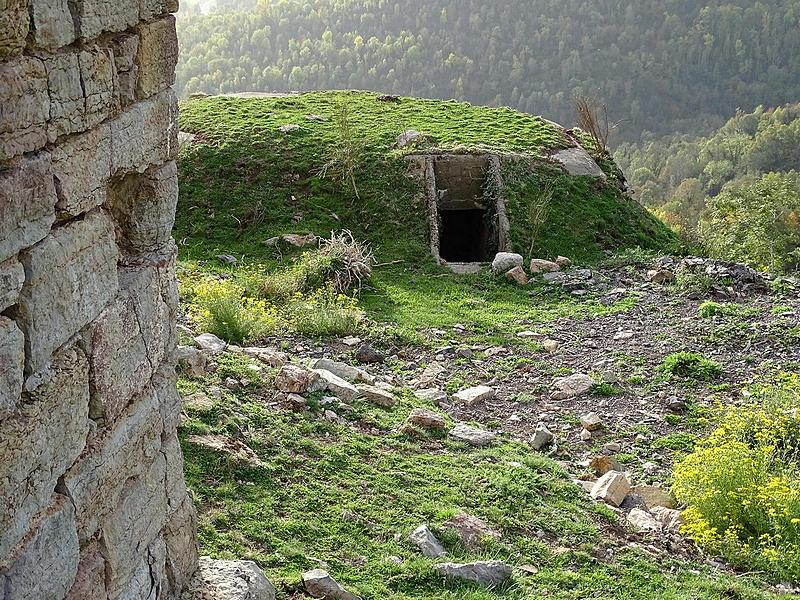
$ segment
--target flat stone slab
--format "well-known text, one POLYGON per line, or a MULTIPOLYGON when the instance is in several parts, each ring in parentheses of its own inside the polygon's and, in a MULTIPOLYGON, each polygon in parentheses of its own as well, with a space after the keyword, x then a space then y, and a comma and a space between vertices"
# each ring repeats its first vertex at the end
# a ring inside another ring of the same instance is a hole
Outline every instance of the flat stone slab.
POLYGON ((464 442, 475 447, 484 447, 490 445, 496 438, 496 434, 464 424, 458 424, 447 434, 453 439, 464 442))
POLYGON ((560 151, 552 156, 555 161, 562 165, 569 174, 575 176, 591 176, 606 179, 606 175, 586 150, 580 147, 576 147, 560 151))
POLYGON ((434 565, 434 569, 445 578, 462 580, 475 582, 490 588, 496 587, 501 585, 510 579, 512 575, 512 567, 500 561, 480 561, 476 562, 463 564, 455 563, 445 563, 434 565))
POLYGON ((487 386, 477 386, 462 390, 453 395, 453 398, 468 405, 472 405, 476 403, 492 399, 496 395, 496 391, 492 388, 487 386))

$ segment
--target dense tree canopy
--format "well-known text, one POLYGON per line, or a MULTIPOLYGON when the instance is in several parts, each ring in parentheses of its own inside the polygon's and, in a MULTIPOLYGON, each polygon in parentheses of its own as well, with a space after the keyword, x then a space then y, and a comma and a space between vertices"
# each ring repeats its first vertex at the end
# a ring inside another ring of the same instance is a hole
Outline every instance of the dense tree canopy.
POLYGON ((773 268, 795 268, 800 260, 797 252, 800 237, 800 103, 769 110, 761 107, 750 113, 740 111, 721 128, 708 137, 676 135, 658 139, 644 139, 641 145, 622 144, 615 153, 615 160, 627 174, 640 200, 687 237, 703 244, 713 254, 773 268))
POLYGON ((269 91, 356 88, 440 98, 455 98, 483 104, 507 105, 569 124, 573 119, 571 96, 580 94, 601 98, 608 103, 612 118, 623 120, 619 130, 620 139, 636 139, 641 131, 665 133, 719 125, 738 108, 783 104, 800 98, 800 0, 720 0, 701 3, 688 0, 599 0, 592 2, 573 0, 337 0, 264 0, 245 2, 217 0, 218 9, 205 14, 188 5, 177 21, 182 49, 178 71, 178 87, 184 95, 196 92, 269 91))

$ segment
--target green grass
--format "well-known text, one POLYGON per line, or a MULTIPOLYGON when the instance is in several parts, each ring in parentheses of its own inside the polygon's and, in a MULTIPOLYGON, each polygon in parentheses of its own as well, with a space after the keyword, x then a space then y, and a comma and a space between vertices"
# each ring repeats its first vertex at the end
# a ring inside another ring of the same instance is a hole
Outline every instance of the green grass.
MULTIPOLYGON (((210 411, 188 410, 181 431, 188 481, 198 505, 201 551, 216 557, 254 559, 275 583, 281 600, 299 597, 300 573, 322 565, 349 589, 367 600, 499 600, 615 598, 688 600, 767 597, 758 581, 713 573, 701 565, 649 558, 614 537, 617 515, 589 499, 558 463, 502 436, 495 447, 478 451, 448 440, 442 433, 411 437, 397 432, 412 407, 435 408, 401 389, 398 406, 386 411, 356 399, 351 409, 332 408, 358 427, 336 425, 325 419, 320 394, 307 397, 308 412, 294 413, 275 404, 268 371, 260 375, 248 368, 246 356, 220 354, 216 371, 200 381, 180 380, 182 393, 224 388, 210 411), (533 576, 517 571, 512 582, 501 591, 448 583, 436 576, 432 564, 407 543, 407 534, 424 521, 440 534, 453 560, 498 559, 539 569, 533 576), (470 552, 438 527, 460 509, 482 518, 504 534, 502 539, 470 552), (189 435, 222 434, 249 445, 265 465, 258 468, 190 443, 189 435), (221 384, 229 377, 251 380, 245 389, 230 391, 221 384)), ((541 348, 515 335, 525 329, 547 332, 547 324, 561 318, 579 319, 631 310, 640 300, 632 293, 610 304, 593 292, 579 299, 537 282, 521 288, 483 273, 457 277, 433 263, 427 243, 426 208, 394 142, 397 135, 412 127, 428 135, 432 147, 459 152, 515 152, 534 162, 507 164, 507 195, 514 247, 525 255, 530 245, 525 206, 545 183, 554 189, 553 209, 534 250, 542 256, 567 255, 579 264, 603 260, 607 250, 624 251, 629 262, 672 248, 675 237, 620 191, 613 176, 605 183, 587 178, 569 178, 541 161, 542 156, 567 144, 562 130, 543 120, 506 109, 485 109, 461 103, 405 99, 399 104, 377 102, 375 94, 328 92, 272 99, 206 98, 182 106, 181 128, 198 136, 179 153, 181 188, 175 232, 185 281, 214 273, 230 279, 252 296, 267 275, 292 264, 301 251, 264 245, 265 240, 288 232, 322 235, 345 228, 373 247, 378 263, 358 302, 369 319, 360 333, 385 343, 439 345, 452 341, 452 326, 463 323, 468 333, 458 335, 458 344, 487 343, 541 348), (365 148, 355 173, 359 199, 348 185, 316 175, 336 141, 334 114, 341 101, 351 104, 352 126, 365 148), (235 255, 239 263, 231 267, 215 258, 221 254, 235 255), (278 127, 293 122, 301 130, 285 136, 278 127), (320 123, 303 118, 312 112, 328 119, 320 123), (439 340, 430 330, 445 330, 439 340)), ((527 367, 554 376, 560 373, 535 360, 508 357, 487 361, 479 372, 467 360, 446 385, 449 392, 490 377, 502 380, 527 367)), ((533 402, 540 391, 531 387, 517 400, 533 402)), ((615 386, 600 386, 596 394, 616 394, 615 386)), ((323 334, 343 331, 325 326, 323 334)))
MULTIPOLYGON (((179 157, 181 188, 175 232, 184 264, 206 270, 231 271, 214 257, 229 253, 254 270, 268 271, 290 263, 295 254, 263 245, 264 240, 288 232, 327 235, 333 230, 348 228, 356 238, 370 243, 379 263, 392 263, 377 267, 362 302, 370 317, 397 324, 408 336, 423 327, 438 327, 466 320, 480 330, 510 330, 514 317, 540 322, 567 312, 593 314, 607 310, 591 301, 564 303, 559 300, 533 306, 527 289, 493 281, 487 276, 455 278, 432 261, 427 243, 426 207, 416 183, 409 178, 401 152, 393 148, 397 134, 414 127, 431 137, 431 146, 461 152, 514 152, 533 160, 566 144, 563 130, 541 119, 510 110, 476 107, 463 103, 405 99, 399 103, 378 102, 374 93, 322 92, 289 97, 259 99, 209 98, 194 100, 182 106, 181 129, 196 134, 196 141, 183 148, 179 157), (337 137, 333 115, 340 102, 350 103, 353 130, 366 146, 356 176, 359 200, 348 186, 317 175, 337 137), (300 131, 286 135, 279 132, 279 126, 289 123, 301 125, 300 131), (306 121, 306 114, 323 115, 325 122, 306 121), (484 301, 492 304, 496 314, 487 316, 484 301)), ((555 187, 554 203, 536 251, 542 256, 566 255, 581 263, 604 259, 606 251, 644 247, 656 251, 670 249, 675 237, 640 206, 620 193, 612 178, 606 183, 588 177, 567 177, 560 170, 541 164, 508 164, 506 193, 515 250, 527 254, 530 243, 525 205, 547 181, 555 187)))
POLYGON ((218 557, 253 559, 261 565, 278 589, 280 599, 288 600, 299 587, 300 574, 324 561, 327 569, 346 587, 366 600, 520 600, 532 598, 666 598, 683 599, 766 598, 748 578, 737 580, 666 560, 657 562, 632 550, 619 551, 612 560, 593 558, 603 543, 603 530, 613 524, 616 517, 602 505, 594 505, 557 463, 519 443, 503 442, 490 449, 474 450, 432 434, 417 439, 395 432, 413 406, 433 407, 403 392, 398 405, 387 411, 355 400, 353 417, 382 432, 375 436, 325 421, 317 411, 300 414, 267 407, 261 395, 270 375, 263 380, 248 369, 246 357, 223 354, 217 372, 200 381, 180 381, 183 393, 204 390, 228 377, 246 376, 254 382, 244 391, 227 392, 210 412, 191 411, 181 431, 186 461, 186 475, 200 513, 199 534, 202 551, 218 557), (504 534, 500 542, 489 541, 476 551, 469 551, 451 536, 441 535, 452 560, 502 559, 518 566, 529 564, 540 569, 534 576, 516 572, 513 581, 501 591, 444 582, 433 571, 434 561, 423 558, 406 540, 408 533, 421 523, 429 523, 436 532, 444 521, 460 510, 481 517, 504 534), (258 469, 188 442, 189 434, 224 434, 247 442, 265 464, 258 469), (403 559, 399 565, 386 559, 393 556, 403 559))

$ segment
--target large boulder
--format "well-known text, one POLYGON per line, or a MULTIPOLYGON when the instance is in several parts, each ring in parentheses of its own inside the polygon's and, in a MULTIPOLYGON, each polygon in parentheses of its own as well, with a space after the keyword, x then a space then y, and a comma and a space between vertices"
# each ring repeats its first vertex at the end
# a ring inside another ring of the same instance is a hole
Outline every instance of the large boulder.
POLYGON ((492 264, 492 271, 496 274, 503 274, 517 267, 522 267, 523 263, 523 257, 517 253, 500 252, 495 255, 492 264))

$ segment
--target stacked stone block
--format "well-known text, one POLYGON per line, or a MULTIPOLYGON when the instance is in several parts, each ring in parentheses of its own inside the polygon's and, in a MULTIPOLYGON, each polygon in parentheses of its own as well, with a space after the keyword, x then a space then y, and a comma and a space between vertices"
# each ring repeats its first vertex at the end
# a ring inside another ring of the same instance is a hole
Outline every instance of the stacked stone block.
POLYGON ((196 567, 195 513, 185 486, 177 430, 181 402, 175 387, 174 351, 177 292, 174 243, 171 237, 177 193, 177 104, 172 88, 177 51, 174 15, 178 0, 0 0, 0 600, 147 600, 177 598, 196 567))

